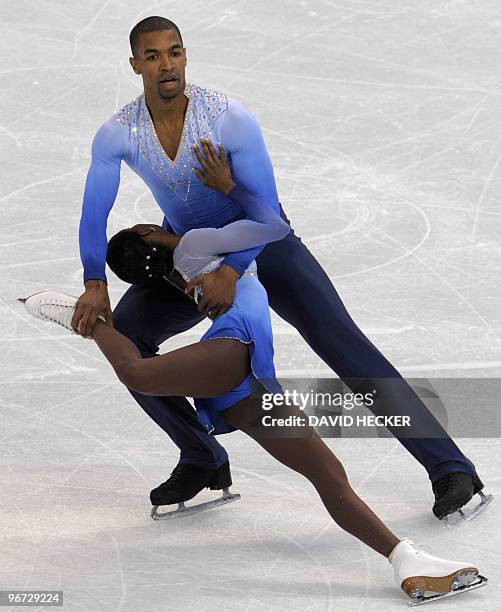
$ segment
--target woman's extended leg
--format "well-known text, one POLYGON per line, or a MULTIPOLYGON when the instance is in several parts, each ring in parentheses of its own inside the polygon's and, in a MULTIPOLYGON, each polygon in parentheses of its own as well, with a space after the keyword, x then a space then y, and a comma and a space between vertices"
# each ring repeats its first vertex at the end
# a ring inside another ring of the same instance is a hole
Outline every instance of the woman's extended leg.
MULTIPOLYGON (((247 397, 228 409, 223 414, 230 424, 248 434, 260 444, 266 451, 283 464, 306 477, 314 486, 331 516, 339 526, 387 558, 400 540, 388 529, 367 505, 358 497, 349 484, 346 473, 341 463, 318 435, 313 428, 305 427, 288 433, 301 437, 285 437, 287 433, 271 437, 269 431, 265 436, 255 425, 262 411, 259 401, 247 397)), ((303 418, 305 414, 295 407, 290 407, 287 413, 303 418)))
MULTIPOLYGON (((486 579, 479 576, 479 568, 469 562, 457 562, 437 557, 420 550, 410 540, 397 538, 355 493, 349 483, 343 466, 312 428, 305 428, 302 432, 298 426, 292 427, 291 435, 303 437, 286 437, 279 429, 271 435, 255 424, 263 414, 260 399, 245 398, 222 413, 233 426, 242 430, 252 437, 277 460, 303 475, 313 484, 330 514, 339 526, 388 559, 393 568, 396 583, 411 598, 420 603, 431 597, 425 593, 455 594, 486 584, 486 579)), ((279 417, 285 416, 285 412, 298 417, 305 416, 298 408, 291 406, 287 410, 279 409, 279 417)))
MULTIPOLYGON (((150 359, 143 359, 137 347, 127 338, 99 320, 94 329, 93 338, 123 383, 128 387, 148 395, 187 395, 193 397, 209 397, 223 394, 241 383, 250 371, 248 347, 237 340, 219 339, 196 343, 150 359)), ((251 424, 256 422, 256 415, 262 414, 259 400, 247 398, 226 410, 223 415, 232 425, 247 433, 280 462, 303 475, 313 484, 330 514, 341 527, 387 558, 399 541, 357 495, 350 486, 343 466, 312 428, 302 428, 298 438, 276 437, 263 437, 256 435, 251 424)), ((299 417, 304 416, 296 407, 288 407, 288 413, 299 417)))
MULTIPOLYGON (((93 338, 114 369, 121 381, 128 387, 148 395, 187 395, 193 397, 208 397, 223 394, 241 383, 250 371, 248 347, 237 340, 219 339, 197 343, 150 359, 143 359, 136 346, 127 338, 112 328, 99 321, 94 328, 93 338)), ((350 486, 343 466, 312 428, 303 428, 298 438, 256 436, 250 424, 255 422, 261 408, 259 402, 253 399, 245 399, 225 411, 224 416, 234 426, 247 433, 280 462, 305 476, 315 487, 327 509, 338 525, 387 558, 399 541, 357 495, 350 486)), ((290 406, 288 413, 299 417, 303 414, 296 408, 290 406)))
POLYGON ((248 346, 237 340, 220 338, 195 343, 155 357, 144 359, 133 342, 114 329, 98 320, 93 332, 93 339, 114 369, 118 377, 128 388, 146 395, 204 397, 212 397, 224 394, 240 384, 250 372, 248 346))

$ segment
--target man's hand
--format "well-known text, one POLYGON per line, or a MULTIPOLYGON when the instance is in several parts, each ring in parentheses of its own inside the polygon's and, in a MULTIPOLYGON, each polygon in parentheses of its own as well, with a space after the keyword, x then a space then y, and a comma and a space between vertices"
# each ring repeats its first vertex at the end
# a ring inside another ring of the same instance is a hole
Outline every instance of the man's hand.
POLYGON ((202 168, 194 168, 194 172, 199 180, 208 187, 218 190, 227 195, 235 185, 228 162, 227 162, 223 145, 219 142, 219 156, 209 138, 201 138, 201 146, 204 156, 197 145, 193 145, 194 152, 202 168))
POLYGON ((203 289, 203 295, 198 305, 198 311, 203 313, 213 319, 227 312, 232 305, 236 290, 235 284, 240 275, 230 266, 223 264, 213 272, 199 275, 191 280, 186 287, 185 292, 188 293, 198 285, 202 285, 203 289))
POLYGON ((71 323, 72 328, 74 332, 88 338, 92 338, 92 332, 98 316, 103 315, 106 320, 106 324, 112 327, 112 312, 106 282, 99 280, 88 280, 85 284, 85 291, 80 297, 77 302, 75 311, 71 323))

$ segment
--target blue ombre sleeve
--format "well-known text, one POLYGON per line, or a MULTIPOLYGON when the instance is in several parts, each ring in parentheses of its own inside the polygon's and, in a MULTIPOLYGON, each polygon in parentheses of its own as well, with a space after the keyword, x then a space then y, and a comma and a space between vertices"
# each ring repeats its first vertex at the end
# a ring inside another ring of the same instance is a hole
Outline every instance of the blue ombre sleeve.
MULTIPOLYGON (((230 98, 228 102, 228 109, 223 113, 220 129, 220 138, 226 152, 230 156, 233 168, 233 181, 261 199, 278 214, 280 209, 273 168, 260 127, 255 117, 239 102, 230 98)), ((249 265, 259 254, 263 246, 231 253, 227 256, 223 263, 232 267, 241 275, 249 265)))
POLYGON ((235 185, 229 193, 230 197, 241 206, 246 213, 248 218, 235 221, 220 228, 199 228, 188 231, 183 237, 180 243, 182 250, 194 257, 200 257, 237 252, 243 248, 252 249, 282 239, 290 232, 290 226, 267 204, 241 186, 235 185))
POLYGON ((107 242, 106 227, 109 214, 113 205, 119 188, 121 163, 125 149, 125 142, 123 128, 116 120, 112 118, 102 125, 97 132, 92 143, 92 161, 86 179, 79 230, 80 255, 84 270, 84 282, 91 279, 106 280, 105 268, 106 264, 107 242))

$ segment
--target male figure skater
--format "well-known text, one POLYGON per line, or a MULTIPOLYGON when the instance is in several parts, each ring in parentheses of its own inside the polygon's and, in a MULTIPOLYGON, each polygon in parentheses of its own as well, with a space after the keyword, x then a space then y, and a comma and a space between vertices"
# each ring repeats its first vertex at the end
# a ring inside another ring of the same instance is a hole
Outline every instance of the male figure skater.
MULTIPOLYGON (((164 227, 180 235, 196 227, 221 227, 244 216, 240 207, 227 196, 208 188, 199 178, 193 146, 205 138, 224 146, 235 181, 264 200, 286 220, 278 198, 271 162, 257 121, 242 104, 218 91, 208 90, 185 81, 187 58, 180 31, 174 23, 162 17, 148 17, 137 24, 130 33, 131 67, 143 80, 144 92, 121 109, 100 127, 93 139, 91 164, 86 182, 80 226, 80 249, 84 272, 85 293, 79 298, 72 322, 73 330, 90 337, 99 314, 135 343, 144 357, 153 357, 164 340, 194 326, 206 316, 216 317, 232 307, 236 280, 256 259, 259 277, 268 292, 270 307, 299 331, 310 346, 349 386, 357 379, 381 379, 399 381, 396 395, 381 387, 386 409, 398 415, 400 406, 423 422, 436 423, 430 413, 396 370, 354 323, 325 272, 291 228, 289 235, 276 243, 227 255, 222 266, 195 281, 203 286, 203 298, 198 305, 169 284, 137 284, 128 289, 111 315, 105 272, 107 243, 106 222, 118 190, 122 159, 146 182, 164 214, 164 227)), ((231 485, 228 457, 223 447, 200 423, 185 397, 152 397, 131 391, 134 398, 180 449, 180 460, 169 479, 150 493, 153 505, 171 504, 191 499, 204 488, 220 489, 231 485)), ((444 431, 442 438, 399 438, 402 445, 427 469, 435 495, 434 514, 440 519, 464 506, 483 486, 471 461, 465 457, 444 431)))

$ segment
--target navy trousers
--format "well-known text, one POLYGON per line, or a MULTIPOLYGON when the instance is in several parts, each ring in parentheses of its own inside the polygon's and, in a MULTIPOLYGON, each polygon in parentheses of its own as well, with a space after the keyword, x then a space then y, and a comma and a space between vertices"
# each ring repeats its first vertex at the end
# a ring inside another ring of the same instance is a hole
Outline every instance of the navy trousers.
MULTIPOLYGON (((296 328, 315 353, 351 387, 349 379, 400 379, 399 389, 388 412, 399 414, 399 405, 412 406, 412 414, 423 421, 434 420, 426 407, 393 366, 359 329, 348 313, 328 276, 292 229, 290 234, 280 241, 266 245, 257 259, 258 276, 267 291, 271 308, 281 317, 296 328)), ((191 328, 203 319, 193 301, 167 282, 156 285, 133 285, 125 293, 113 313, 114 327, 134 342, 145 358, 154 358, 162 342, 175 335, 191 328)), ((180 461, 214 469, 226 461, 228 454, 214 436, 208 434, 197 418, 194 410, 185 397, 153 397, 130 392, 148 415, 167 433, 180 450, 180 461)), ((432 482, 453 470, 473 474, 475 470, 471 461, 463 455, 454 442, 446 435, 441 438, 413 438, 399 437, 399 442, 425 467, 432 482)), ((385 399, 392 403, 391 392, 385 399)))

